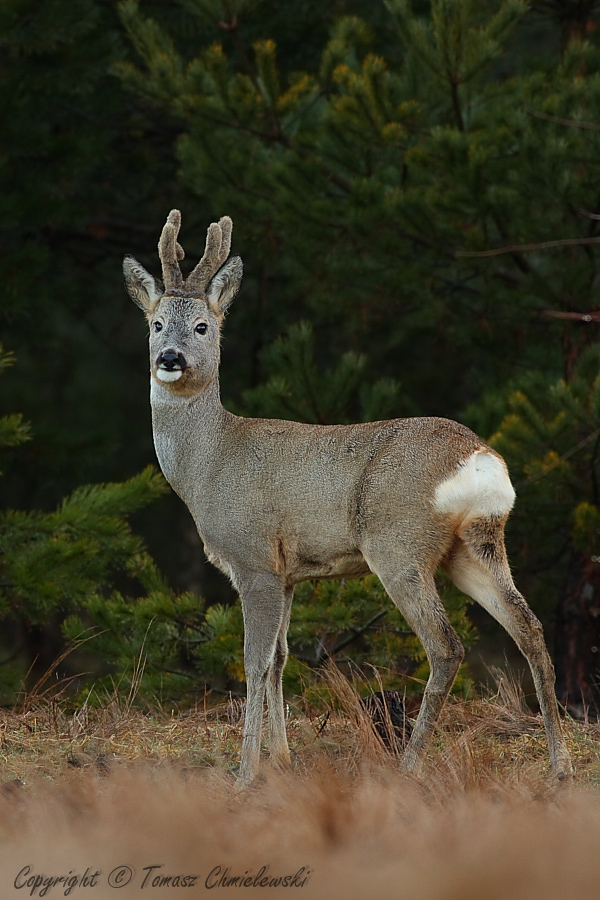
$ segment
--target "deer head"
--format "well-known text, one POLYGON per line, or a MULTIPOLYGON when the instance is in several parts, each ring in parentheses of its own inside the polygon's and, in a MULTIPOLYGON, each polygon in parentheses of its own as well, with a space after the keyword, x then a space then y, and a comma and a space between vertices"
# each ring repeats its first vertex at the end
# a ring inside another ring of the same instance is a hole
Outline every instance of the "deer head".
POLYGON ((177 239, 181 222, 181 213, 172 209, 162 231, 158 246, 159 257, 161 261, 163 281, 155 278, 132 256, 125 257, 123 265, 126 286, 131 299, 145 312, 150 328, 150 356, 152 377, 174 394, 189 396, 198 393, 217 377, 220 357, 220 328, 225 314, 237 293, 241 282, 243 267, 240 257, 228 258, 231 244, 232 220, 226 216, 209 226, 204 255, 185 280, 179 265, 185 254, 177 239))

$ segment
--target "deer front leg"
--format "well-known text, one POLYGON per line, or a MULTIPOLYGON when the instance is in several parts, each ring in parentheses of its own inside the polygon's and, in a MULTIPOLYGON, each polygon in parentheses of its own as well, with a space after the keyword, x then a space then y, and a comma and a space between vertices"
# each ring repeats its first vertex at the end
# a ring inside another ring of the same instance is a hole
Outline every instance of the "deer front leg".
POLYGON ((280 636, 283 628, 284 643, 291 600, 287 601, 286 592, 280 578, 269 574, 259 574, 250 579, 241 592, 241 597, 244 621, 244 659, 247 687, 247 699, 244 734, 238 785, 242 786, 251 782, 258 775, 265 692, 269 683, 271 734, 276 740, 275 754, 278 758, 289 756, 285 728, 281 678, 285 657, 282 658, 280 636))
POLYGON ((283 620, 277 638, 274 656, 267 681, 266 688, 269 722, 269 748, 271 761, 276 765, 281 766, 289 765, 290 756, 286 733, 282 678, 288 654, 287 638, 293 597, 293 588, 287 588, 285 594, 285 606, 283 620))

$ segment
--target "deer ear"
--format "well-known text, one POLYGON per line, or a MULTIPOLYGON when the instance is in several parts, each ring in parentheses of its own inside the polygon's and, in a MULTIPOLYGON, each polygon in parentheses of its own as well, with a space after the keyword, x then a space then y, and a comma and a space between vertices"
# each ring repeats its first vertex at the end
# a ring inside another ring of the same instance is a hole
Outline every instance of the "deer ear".
POLYGON ((163 291, 161 282, 153 277, 136 259, 130 256, 125 256, 123 263, 123 270, 126 288, 131 298, 143 311, 147 312, 161 298, 163 291))
POLYGON ((243 266, 241 258, 237 256, 231 258, 226 264, 221 267, 211 280, 206 291, 208 302, 222 314, 226 312, 237 294, 241 283, 243 272, 243 266))

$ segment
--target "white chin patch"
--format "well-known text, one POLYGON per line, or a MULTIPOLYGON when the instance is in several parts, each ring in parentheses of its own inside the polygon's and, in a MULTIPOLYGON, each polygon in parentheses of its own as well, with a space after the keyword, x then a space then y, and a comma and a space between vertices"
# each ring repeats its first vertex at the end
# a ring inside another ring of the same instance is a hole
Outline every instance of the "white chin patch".
POLYGON ((170 370, 159 368, 156 371, 156 377, 160 380, 164 382, 174 382, 178 380, 182 377, 183 373, 181 369, 174 370, 170 370))

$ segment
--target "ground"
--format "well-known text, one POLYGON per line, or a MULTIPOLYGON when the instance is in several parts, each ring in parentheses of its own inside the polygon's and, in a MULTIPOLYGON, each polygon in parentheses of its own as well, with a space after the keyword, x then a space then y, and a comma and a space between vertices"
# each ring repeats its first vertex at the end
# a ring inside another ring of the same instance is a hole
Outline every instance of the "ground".
POLYGON ((182 713, 160 710, 143 712, 116 698, 100 706, 70 710, 64 701, 40 700, 15 713, 1 713, 0 897, 84 897, 136 897, 193 897, 214 891, 218 897, 267 896, 298 894, 305 898, 369 897, 430 898, 573 898, 597 896, 600 873, 600 725, 565 720, 565 729, 576 769, 574 785, 558 785, 551 776, 543 726, 513 682, 500 680, 494 695, 469 701, 450 699, 420 778, 407 778, 373 732, 350 687, 335 689, 336 701, 329 713, 300 704, 291 708, 288 725, 293 767, 281 773, 270 769, 266 751, 260 782, 242 792, 234 790, 243 724, 243 705, 238 701, 182 713))

